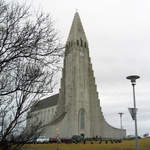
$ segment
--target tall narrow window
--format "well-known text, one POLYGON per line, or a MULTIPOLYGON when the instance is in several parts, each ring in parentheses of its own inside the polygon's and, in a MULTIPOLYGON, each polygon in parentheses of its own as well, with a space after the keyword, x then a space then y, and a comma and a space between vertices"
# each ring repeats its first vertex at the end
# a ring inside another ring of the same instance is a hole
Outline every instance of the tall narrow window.
POLYGON ((79 46, 79 40, 77 40, 77 46, 79 46))
POLYGON ((86 43, 85 41, 84 46, 86 49, 86 43))
POLYGON ((85 129, 85 113, 84 109, 80 109, 79 114, 79 123, 80 129, 85 129))
POLYGON ((70 48, 69 47, 66 43, 66 49, 70 48))
POLYGON ((82 48, 83 44, 82 39, 80 37, 81 46, 82 48))

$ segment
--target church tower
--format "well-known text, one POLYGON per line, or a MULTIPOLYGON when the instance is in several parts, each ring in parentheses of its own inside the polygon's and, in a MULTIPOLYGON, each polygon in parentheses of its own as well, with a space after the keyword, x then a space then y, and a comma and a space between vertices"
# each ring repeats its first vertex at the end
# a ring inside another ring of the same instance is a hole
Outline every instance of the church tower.
MULTIPOLYGON (((97 87, 95 81, 94 75, 92 67, 91 60, 89 56, 89 50, 88 43, 81 21, 77 11, 74 16, 73 22, 71 28, 66 44, 64 63, 64 66, 62 72, 61 87, 59 93, 59 97, 56 112, 51 122, 46 126, 45 133, 47 135, 55 136, 56 129, 59 129, 59 133, 61 137, 70 137, 73 135, 85 135, 85 137, 101 136, 104 137, 120 137, 121 130, 112 127, 108 125, 104 118, 100 105, 100 101, 98 97, 97 87)), ((125 135, 125 130, 124 133, 125 135)))

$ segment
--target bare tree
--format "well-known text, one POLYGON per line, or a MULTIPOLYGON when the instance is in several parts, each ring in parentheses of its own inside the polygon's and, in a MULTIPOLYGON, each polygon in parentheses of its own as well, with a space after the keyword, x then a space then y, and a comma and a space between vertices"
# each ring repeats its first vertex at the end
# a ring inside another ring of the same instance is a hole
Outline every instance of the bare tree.
MULTIPOLYGON (((16 136, 18 132, 27 137, 31 137, 32 133, 26 134, 24 128, 20 128, 22 127, 26 118, 26 114, 36 99, 44 94, 51 93, 54 87, 55 83, 53 79, 54 75, 58 71, 60 64, 60 59, 63 53, 63 49, 59 42, 57 37, 57 33, 53 25, 53 22, 49 16, 42 13, 34 16, 30 13, 30 8, 23 5, 7 3, 2 0, 0 0, 0 141, 0 147, 4 149, 11 149, 11 147, 7 142, 10 137, 16 136)), ((34 134, 37 130, 37 124, 34 130, 34 134)))

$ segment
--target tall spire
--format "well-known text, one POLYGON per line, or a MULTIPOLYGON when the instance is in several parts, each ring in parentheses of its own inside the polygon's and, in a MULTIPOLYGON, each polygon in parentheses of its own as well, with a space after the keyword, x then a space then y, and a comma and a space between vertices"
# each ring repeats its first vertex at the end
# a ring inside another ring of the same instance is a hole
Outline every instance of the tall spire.
POLYGON ((59 128, 61 137, 71 137, 74 135, 79 135, 83 134, 86 137, 93 137, 98 136, 118 139, 122 136, 125 136, 125 130, 121 130, 110 126, 105 120, 100 106, 100 101, 98 97, 97 87, 96 84, 92 67, 91 60, 89 56, 89 49, 87 44, 87 40, 81 22, 80 18, 78 13, 76 11, 73 21, 69 36, 66 45, 64 61, 64 67, 62 70, 61 89, 60 87, 59 98, 57 104, 55 114, 51 116, 53 117, 49 124, 46 127, 43 135, 47 136, 51 136, 55 137, 57 133, 56 132, 56 128, 59 128))
POLYGON ((71 28, 67 41, 67 43, 70 42, 76 42, 77 40, 81 41, 82 40, 84 42, 88 43, 86 37, 82 24, 78 13, 77 11, 74 16, 74 17, 71 28))

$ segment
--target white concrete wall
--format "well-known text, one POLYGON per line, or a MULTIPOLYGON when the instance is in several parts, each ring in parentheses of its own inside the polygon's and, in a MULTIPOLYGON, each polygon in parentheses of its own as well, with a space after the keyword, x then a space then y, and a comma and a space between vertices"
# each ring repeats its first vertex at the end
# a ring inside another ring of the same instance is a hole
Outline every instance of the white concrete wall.
POLYGON ((27 119, 27 126, 31 126, 35 124, 36 122, 38 125, 39 122, 43 123, 41 124, 44 125, 50 122, 55 114, 57 105, 47 108, 38 110, 33 112, 29 112, 29 113, 31 116, 31 118, 27 119))
POLYGON ((120 139, 121 137, 125 137, 126 135, 126 130, 123 129, 123 130, 116 128, 115 128, 110 125, 104 120, 103 123, 103 137, 104 137, 108 138, 106 137, 112 138, 116 138, 120 139))

